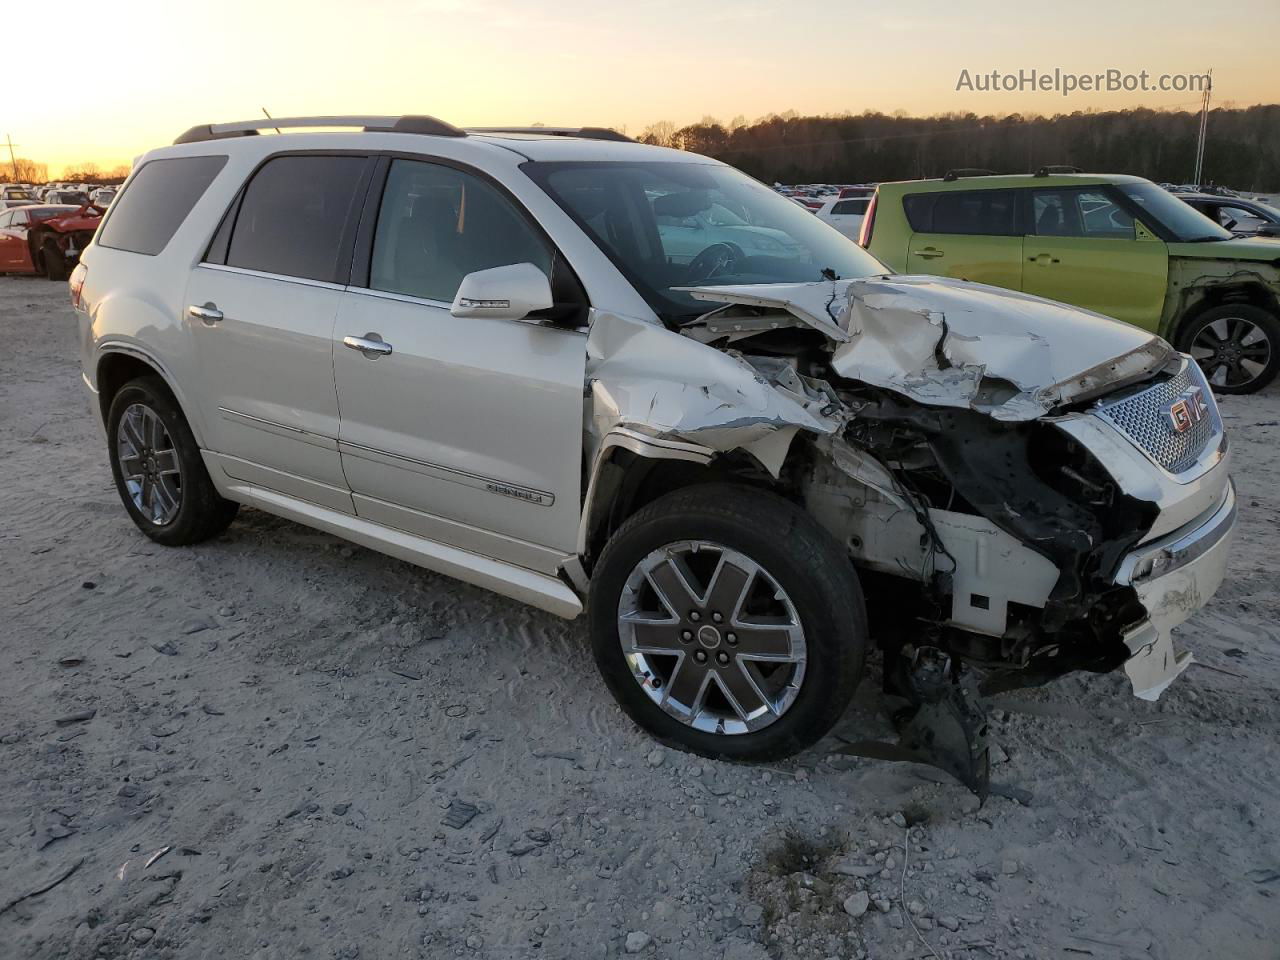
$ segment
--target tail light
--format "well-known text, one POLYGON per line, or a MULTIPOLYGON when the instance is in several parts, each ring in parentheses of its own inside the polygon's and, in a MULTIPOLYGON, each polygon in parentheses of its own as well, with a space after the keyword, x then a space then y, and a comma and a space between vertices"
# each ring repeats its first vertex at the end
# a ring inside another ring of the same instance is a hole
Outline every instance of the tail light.
POLYGON ((82 291, 87 273, 87 268, 82 262, 76 266, 71 274, 68 282, 70 295, 71 304, 75 310, 81 309, 82 297, 82 291))
POLYGON ((864 216, 861 225, 858 240, 859 245, 868 249, 874 227, 874 223, 878 202, 878 190, 872 197, 864 216))

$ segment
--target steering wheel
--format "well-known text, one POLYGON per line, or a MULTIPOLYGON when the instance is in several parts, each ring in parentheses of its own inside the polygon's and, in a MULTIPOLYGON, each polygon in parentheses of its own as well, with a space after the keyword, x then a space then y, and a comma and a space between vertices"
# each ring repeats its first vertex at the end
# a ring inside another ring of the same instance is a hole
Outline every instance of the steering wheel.
POLYGON ((717 242, 706 247, 688 264, 686 282, 690 282, 710 279, 724 272, 729 266, 745 257, 744 251, 737 245, 729 242, 717 242))

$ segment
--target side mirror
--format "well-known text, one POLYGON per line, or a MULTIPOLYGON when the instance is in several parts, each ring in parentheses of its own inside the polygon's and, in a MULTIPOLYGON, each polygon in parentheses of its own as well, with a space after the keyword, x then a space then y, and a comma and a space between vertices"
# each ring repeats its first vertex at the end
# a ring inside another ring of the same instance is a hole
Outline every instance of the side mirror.
POLYGON ((473 272, 463 278, 451 307, 451 315, 458 317, 481 316, 541 323, 541 318, 531 318, 528 314, 553 307, 553 301, 550 282, 544 272, 531 263, 520 263, 473 272))
POLYGON ((1258 228, 1255 235, 1263 237, 1280 238, 1280 223, 1265 223, 1258 228))

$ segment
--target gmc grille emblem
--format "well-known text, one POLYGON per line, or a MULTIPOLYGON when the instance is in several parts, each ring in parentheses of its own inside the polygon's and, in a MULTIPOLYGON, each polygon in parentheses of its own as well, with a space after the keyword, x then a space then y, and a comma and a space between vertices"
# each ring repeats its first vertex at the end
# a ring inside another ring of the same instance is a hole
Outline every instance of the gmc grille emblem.
POLYGON ((1180 393, 1177 398, 1164 408, 1163 412, 1174 433, 1184 433, 1208 414, 1208 408, 1203 396, 1202 387, 1192 386, 1180 393))

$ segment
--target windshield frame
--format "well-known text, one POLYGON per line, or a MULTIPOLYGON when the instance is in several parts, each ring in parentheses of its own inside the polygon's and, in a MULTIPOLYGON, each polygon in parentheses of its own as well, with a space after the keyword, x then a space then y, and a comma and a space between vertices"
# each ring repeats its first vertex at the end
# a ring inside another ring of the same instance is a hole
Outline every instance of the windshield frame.
POLYGON ((1132 213, 1139 219, 1151 225, 1165 242, 1188 243, 1213 242, 1235 239, 1233 234, 1178 197, 1149 181, 1135 181, 1109 185, 1121 196, 1132 213), (1177 218, 1188 218, 1197 230, 1179 230, 1173 218, 1162 216, 1162 210, 1170 212, 1177 218), (1138 196, 1157 199, 1153 204, 1144 203, 1138 196))
MULTIPOLYGON (((696 301, 679 291, 681 287, 741 286, 752 282, 715 277, 688 282, 682 281, 660 287, 649 281, 610 244, 604 241, 571 204, 565 201, 550 181, 554 174, 565 169, 624 168, 634 169, 638 167, 699 169, 737 179, 742 186, 758 192, 767 207, 786 212, 784 219, 794 210, 797 224, 812 223, 830 231, 833 237, 823 237, 835 246, 845 248, 851 256, 842 259, 857 261, 859 270, 840 274, 841 279, 881 276, 894 272, 868 251, 760 181, 733 167, 713 160, 654 160, 638 159, 563 161, 527 161, 519 167, 529 178, 583 233, 586 237, 615 267, 662 321, 670 326, 678 326, 716 309, 716 304, 696 301)), ((761 285, 772 283, 823 282, 818 267, 811 281, 782 278, 770 281, 757 281, 761 285)), ((813 251, 809 245, 794 237, 796 243, 813 251)))

